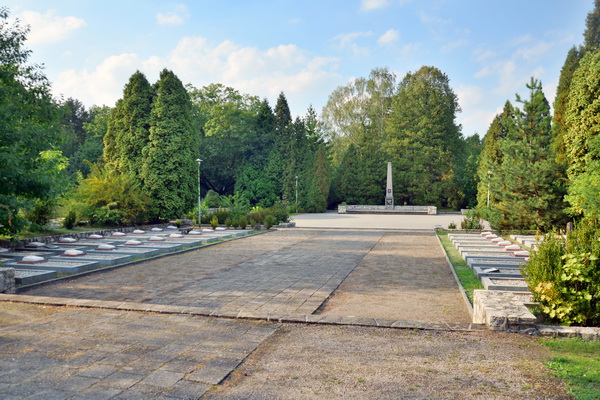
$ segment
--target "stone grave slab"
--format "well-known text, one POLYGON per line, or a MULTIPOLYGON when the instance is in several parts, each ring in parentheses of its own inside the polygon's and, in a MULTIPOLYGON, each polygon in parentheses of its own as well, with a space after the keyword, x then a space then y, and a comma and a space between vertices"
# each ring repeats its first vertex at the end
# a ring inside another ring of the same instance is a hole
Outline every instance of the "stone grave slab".
POLYGON ((514 278, 496 278, 482 277, 481 282, 485 289, 490 290, 506 291, 523 292, 529 292, 528 287, 524 279, 514 278))
POLYGON ((464 258, 464 253, 487 253, 491 255, 500 255, 502 254, 507 255, 512 252, 506 250, 502 247, 492 245, 489 246, 462 246, 458 247, 458 250, 464 258))
POLYGON ((138 246, 116 246, 118 247, 114 250, 105 251, 101 250, 89 250, 85 252, 92 255, 96 253, 101 254, 111 254, 130 255, 134 258, 145 258, 154 256, 159 254, 162 252, 158 249, 154 248, 141 248, 138 246))
POLYGON ((84 255, 78 256, 65 256, 63 255, 53 256, 48 259, 58 260, 77 261, 89 261, 98 262, 101 266, 109 265, 113 265, 125 263, 131 261, 133 255, 125 254, 103 254, 86 252, 84 255))
POLYGON ((473 267, 473 271, 477 276, 480 279, 484 277, 493 278, 522 278, 520 270, 512 268, 507 268, 485 267, 473 267))
POLYGON ((144 242, 139 245, 127 245, 123 244, 117 245, 117 249, 139 248, 140 249, 154 249, 159 250, 160 253, 164 253, 173 252, 181 249, 183 246, 179 244, 173 244, 162 242, 144 242))
POLYGON ((57 277, 57 271, 40 270, 15 269, 15 283, 18 285, 28 285, 48 280, 53 279, 57 277))
POLYGON ((100 264, 98 262, 88 261, 66 261, 49 259, 46 261, 29 264, 26 264, 15 262, 5 264, 6 267, 11 267, 16 269, 37 270, 55 271, 59 273, 66 273, 71 274, 89 271, 99 268, 100 264))
POLYGON ((526 265, 526 263, 519 259, 514 257, 509 257, 505 258, 468 258, 466 261, 469 266, 472 269, 476 267, 487 268, 493 267, 500 268, 507 268, 520 269, 521 265, 526 265))
POLYGON ((47 258, 56 255, 60 251, 54 250, 16 250, 14 251, 9 251, 0 253, 2 257, 9 258, 11 262, 17 261, 21 261, 24 257, 34 255, 41 256, 47 258))

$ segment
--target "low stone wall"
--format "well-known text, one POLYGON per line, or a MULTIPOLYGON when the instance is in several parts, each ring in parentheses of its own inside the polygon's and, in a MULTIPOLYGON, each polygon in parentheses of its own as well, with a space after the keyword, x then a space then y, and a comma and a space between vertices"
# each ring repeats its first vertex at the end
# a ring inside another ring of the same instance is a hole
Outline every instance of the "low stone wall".
POLYGON ((0 268, 0 293, 12 294, 16 293, 15 277, 15 273, 14 268, 0 268))
POLYGON ((405 214, 424 214, 433 215, 437 214, 437 207, 433 206, 419 206, 413 205, 397 206, 375 205, 338 205, 338 214, 351 213, 382 213, 405 214))

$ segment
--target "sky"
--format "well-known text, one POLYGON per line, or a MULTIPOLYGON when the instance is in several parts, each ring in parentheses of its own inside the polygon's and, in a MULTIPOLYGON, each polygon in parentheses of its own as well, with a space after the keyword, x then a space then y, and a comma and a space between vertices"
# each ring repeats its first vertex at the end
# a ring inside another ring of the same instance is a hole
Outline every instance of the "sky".
POLYGON ((32 50, 31 62, 42 64, 56 97, 79 99, 87 108, 93 105, 114 106, 130 76, 137 70, 143 72, 151 83, 156 82, 161 69, 170 69, 186 84, 199 88, 212 83, 220 83, 246 94, 267 98, 273 108, 279 93, 284 92, 293 115, 302 117, 311 104, 319 113, 335 89, 360 77, 367 77, 373 68, 386 67, 395 74, 399 83, 408 72, 415 72, 423 65, 436 67, 448 76, 463 111, 456 116, 464 136, 484 135, 494 117, 508 99, 515 104, 515 93, 527 97, 526 84, 532 76, 541 81, 547 98, 552 105, 561 69, 569 48, 582 44, 586 15, 594 8, 593 0, 208 0, 169 1, 147 0, 3 0, 12 17, 31 27, 26 47, 32 50))

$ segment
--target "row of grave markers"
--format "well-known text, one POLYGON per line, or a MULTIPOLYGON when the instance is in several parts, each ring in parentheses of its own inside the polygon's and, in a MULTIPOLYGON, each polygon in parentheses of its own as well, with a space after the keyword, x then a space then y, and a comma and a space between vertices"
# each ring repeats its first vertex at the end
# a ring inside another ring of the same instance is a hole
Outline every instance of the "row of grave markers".
POLYGON ((521 271, 526 268, 529 261, 530 251, 523 248, 526 244, 530 248, 535 248, 536 240, 535 236, 528 236, 510 235, 511 239, 522 244, 518 245, 491 232, 483 232, 479 234, 453 234, 447 235, 472 270, 480 280, 486 290, 496 290, 522 292, 527 292, 528 288, 521 271))
POLYGON ((174 225, 166 228, 153 228, 149 231, 135 230, 130 233, 115 232, 108 236, 92 234, 84 239, 65 237, 49 244, 38 242, 32 242, 22 247, 13 250, 7 249, 0 249, 0 262, 7 268, 13 268, 15 273, 15 284, 20 285, 29 285, 63 276, 85 272, 108 266, 126 263, 134 259, 151 257, 163 253, 167 253, 198 246, 216 241, 251 234, 253 230, 228 230, 224 228, 192 230, 184 234, 174 225))

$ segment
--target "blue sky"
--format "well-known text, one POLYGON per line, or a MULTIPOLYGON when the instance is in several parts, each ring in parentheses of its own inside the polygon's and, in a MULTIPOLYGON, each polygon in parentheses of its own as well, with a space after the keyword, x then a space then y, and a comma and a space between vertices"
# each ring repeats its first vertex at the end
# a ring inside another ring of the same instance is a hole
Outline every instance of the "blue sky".
POLYGON ((358 77, 366 77, 374 67, 387 67, 396 74, 398 83, 407 72, 414 72, 424 65, 432 65, 446 73, 462 107, 457 121, 463 125, 463 135, 485 134, 490 122, 508 100, 514 101, 516 93, 527 94, 525 86, 532 75, 542 81, 547 99, 553 101, 561 68, 569 48, 582 43, 586 16, 593 8, 593 0, 298 0, 212 0, 168 1, 140 0, 102 1, 80 0, 4 0, 12 15, 32 27, 27 45, 33 52, 32 61, 43 64, 56 96, 76 97, 88 107, 95 104, 114 106, 131 74, 140 69, 154 83, 163 67, 173 70, 183 82, 198 87, 217 82, 236 88, 240 92, 267 98, 273 107, 279 92, 284 92, 294 115, 303 115, 311 104, 319 113, 333 89, 358 77))

